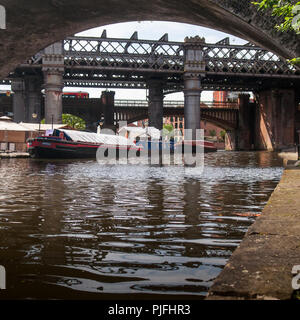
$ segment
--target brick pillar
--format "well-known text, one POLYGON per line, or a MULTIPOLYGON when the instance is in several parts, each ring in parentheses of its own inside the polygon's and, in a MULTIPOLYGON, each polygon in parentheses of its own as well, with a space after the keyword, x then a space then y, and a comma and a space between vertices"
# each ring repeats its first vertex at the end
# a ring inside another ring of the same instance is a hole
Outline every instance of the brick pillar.
POLYGON ((278 90, 269 90, 263 91, 258 93, 259 109, 257 122, 256 145, 257 149, 270 150, 279 150, 294 147, 296 141, 295 138, 295 118, 297 105, 296 102, 295 91, 291 89, 282 89, 278 90))

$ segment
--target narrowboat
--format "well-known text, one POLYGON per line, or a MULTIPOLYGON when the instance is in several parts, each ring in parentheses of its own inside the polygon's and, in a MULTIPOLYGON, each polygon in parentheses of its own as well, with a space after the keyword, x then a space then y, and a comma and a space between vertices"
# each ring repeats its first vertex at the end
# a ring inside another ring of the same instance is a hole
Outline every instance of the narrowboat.
POLYGON ((204 153, 215 152, 217 151, 217 149, 214 143, 214 142, 209 141, 205 140, 197 140, 199 141, 193 140, 185 140, 175 145, 175 149, 182 148, 184 154, 184 150, 192 150, 192 153, 196 153, 197 151, 197 146, 199 146, 202 148, 203 148, 204 153))
POLYGON ((149 152, 154 151, 160 151, 164 150, 166 151, 170 151, 170 153, 174 153, 175 147, 174 139, 169 139, 166 141, 161 138, 161 134, 160 130, 154 127, 144 127, 146 128, 138 127, 133 127, 125 126, 119 129, 119 135, 127 138, 138 146, 140 146, 144 149, 147 149, 149 152))
POLYGON ((104 148, 104 155, 111 149, 116 150, 116 156, 119 156, 121 149, 124 155, 124 150, 126 150, 128 155, 129 150, 136 151, 138 155, 142 147, 136 145, 124 137, 113 135, 79 131, 62 129, 54 129, 44 135, 32 139, 28 139, 27 143, 28 151, 31 157, 36 158, 95 158, 98 148, 104 148))
POLYGON ((170 153, 173 153, 179 150, 183 153, 192 151, 192 153, 197 153, 197 145, 198 145, 204 148, 202 149, 205 153, 212 152, 216 152, 217 149, 214 142, 205 140, 197 140, 199 141, 191 140, 182 140, 176 143, 172 137, 166 140, 161 139, 161 134, 160 130, 153 127, 148 127, 144 128, 140 127, 131 127, 125 126, 119 129, 119 135, 121 135, 136 143, 137 146, 141 146, 151 152, 151 150, 155 151, 162 150, 170 150, 170 153))

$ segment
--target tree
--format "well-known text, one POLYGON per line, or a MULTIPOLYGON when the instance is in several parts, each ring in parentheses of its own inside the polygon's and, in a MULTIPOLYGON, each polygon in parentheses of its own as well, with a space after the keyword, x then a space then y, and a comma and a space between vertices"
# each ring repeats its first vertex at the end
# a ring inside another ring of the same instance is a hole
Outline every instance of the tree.
POLYGON ((174 135, 174 131, 173 131, 174 129, 172 124, 164 124, 163 126, 163 130, 162 134, 163 138, 167 138, 166 137, 170 138, 174 135))
MULTIPOLYGON (((62 123, 65 124, 66 124, 75 129, 79 130, 83 130, 86 128, 86 124, 84 120, 81 118, 77 116, 75 116, 71 114, 62 114, 62 123)), ((43 124, 45 123, 45 119, 44 119, 40 122, 43 124)))
MULTIPOLYGON (((300 35, 300 1, 294 0, 262 0, 258 2, 253 2, 253 4, 258 6, 259 10, 271 10, 273 16, 275 16, 283 18, 283 22, 274 26, 278 31, 285 32, 292 30, 297 34, 300 35)), ((298 57, 288 61, 292 63, 300 64, 300 57, 298 57)))
POLYGON ((65 124, 66 124, 75 129, 80 130, 85 130, 86 126, 86 125, 85 121, 81 118, 77 116, 75 116, 71 114, 62 114, 62 123, 65 124))

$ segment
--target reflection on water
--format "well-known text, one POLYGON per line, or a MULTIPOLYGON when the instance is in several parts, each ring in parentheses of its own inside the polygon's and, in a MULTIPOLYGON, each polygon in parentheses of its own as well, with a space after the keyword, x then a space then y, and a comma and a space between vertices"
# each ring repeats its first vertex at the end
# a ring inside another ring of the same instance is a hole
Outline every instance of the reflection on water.
POLYGON ((194 296, 198 298, 203 297, 255 218, 238 216, 237 213, 260 212, 280 178, 282 172, 281 163, 276 154, 265 152, 249 153, 219 152, 206 155, 204 174, 198 168, 184 168, 179 166, 155 167, 139 165, 100 166, 94 161, 47 161, 26 159, 4 160, 0 161, 0 264, 7 268, 7 290, 0 291, 0 298, 104 298, 129 297, 128 294, 150 294, 156 297, 194 296))

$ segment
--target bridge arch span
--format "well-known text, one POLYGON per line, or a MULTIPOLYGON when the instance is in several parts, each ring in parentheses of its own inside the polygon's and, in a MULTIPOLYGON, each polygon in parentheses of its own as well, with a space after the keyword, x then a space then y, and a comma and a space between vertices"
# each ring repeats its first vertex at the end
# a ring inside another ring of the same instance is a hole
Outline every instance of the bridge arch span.
MULTIPOLYGON (((233 130, 237 128, 238 114, 238 109, 219 109, 215 108, 211 109, 207 108, 202 110, 201 120, 206 121, 215 125, 225 130, 229 130, 229 131, 233 130)), ((126 111, 124 109, 124 115, 121 120, 127 121, 128 124, 136 121, 143 120, 148 118, 147 108, 141 108, 140 113, 134 112, 132 117, 130 114, 126 115, 126 111)), ((184 108, 164 108, 164 117, 175 116, 179 116, 184 117, 184 108)), ((116 112, 120 114, 123 113, 121 108, 118 108, 116 112)))
POLYGON ((258 13, 257 8, 253 6, 249 0, 226 0, 222 1, 212 0, 185 0, 168 0, 164 1, 158 0, 117 0, 108 2, 89 0, 82 1, 66 0, 37 1, 33 0, 24 1, 12 0, 6 2, 7 22, 7 29, 0 33, 1 54, 0 61, 0 76, 4 77, 19 64, 50 44, 63 39, 75 33, 96 27, 116 23, 134 21, 172 21, 204 26, 226 32, 248 40, 285 58, 291 58, 300 55, 300 44, 296 33, 281 33, 274 30, 275 20, 267 13, 258 13))

